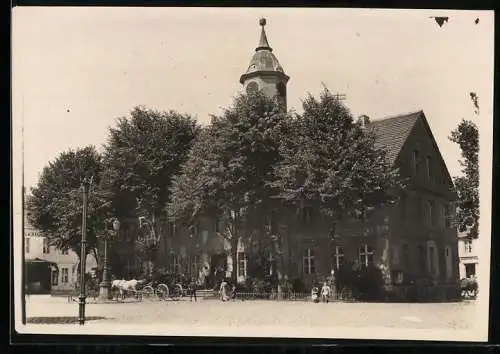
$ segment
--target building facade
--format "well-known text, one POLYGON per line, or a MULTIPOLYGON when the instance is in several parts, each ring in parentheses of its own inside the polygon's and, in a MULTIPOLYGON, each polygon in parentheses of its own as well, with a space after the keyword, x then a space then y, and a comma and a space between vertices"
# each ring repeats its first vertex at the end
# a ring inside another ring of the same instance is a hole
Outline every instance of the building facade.
POLYGON ((477 241, 468 237, 465 233, 459 233, 458 238, 458 247, 460 262, 460 279, 467 278, 473 278, 477 276, 478 258, 477 241))
MULTIPOLYGON (((407 188, 400 191, 399 200, 395 205, 379 210, 367 221, 347 221, 338 226, 333 237, 325 220, 311 208, 304 208, 301 215, 290 212, 280 216, 279 232, 280 236, 279 244, 245 244, 239 240, 236 259, 232 259, 231 244, 218 233, 221 226, 217 220, 210 219, 200 220, 194 231, 168 226, 152 259, 160 271, 186 274, 196 278, 200 285, 213 286, 219 273, 227 277, 236 272, 238 281, 243 283, 259 268, 269 276, 275 275, 278 261, 290 279, 301 279, 309 288, 313 281, 322 280, 349 262, 367 266, 372 264, 383 268, 387 288, 403 288, 411 284, 456 289, 459 278, 459 253, 456 228, 453 224, 455 194, 453 183, 423 111, 401 115, 368 121, 365 127, 375 133, 377 146, 387 150, 389 162, 399 169, 400 175, 407 180, 407 188)), ((260 20, 261 30, 259 43, 247 69, 239 79, 246 92, 261 90, 271 97, 278 96, 286 109, 287 92, 286 87, 289 80, 268 42, 264 27, 266 20, 260 20)), ((120 230, 121 251, 115 250, 117 259, 121 257, 126 264, 128 276, 145 270, 144 258, 129 257, 138 249, 134 243, 134 221, 129 225, 120 230)), ((119 272, 120 265, 113 268, 119 272)))
MULTIPOLYGON (((387 149, 389 162, 399 169, 401 176, 407 180, 407 188, 401 191, 400 200, 396 205, 378 211, 367 222, 349 221, 339 226, 334 238, 330 237, 326 223, 312 210, 305 209, 301 217, 294 214, 282 217, 280 252, 284 269, 290 278, 300 278, 310 285, 314 280, 323 279, 346 263, 372 264, 384 267, 388 287, 400 287, 417 283, 439 287, 456 287, 459 279, 459 258, 456 228, 453 224, 455 193, 453 183, 423 111, 369 121, 365 128, 375 131, 377 146, 387 149)), ((217 235, 217 221, 205 220, 199 224, 195 235, 189 235, 181 230, 164 242, 168 244, 167 269, 174 271, 189 271, 198 275, 201 283, 219 268, 225 269, 228 277, 234 270, 240 283, 246 281, 251 261, 250 254, 255 254, 252 245, 238 244, 237 260, 232 260, 229 243, 217 235), (185 250, 197 250, 190 256, 185 250), (191 244, 185 240, 192 240, 191 244)), ((286 108, 286 85, 289 79, 268 43, 264 28, 265 22, 261 20, 262 29, 259 44, 247 70, 240 78, 240 82, 247 92, 260 89, 270 96, 281 97, 286 108)), ((263 257, 269 273, 273 272, 273 251, 263 257)))
MULTIPOLYGON (((24 255, 27 264, 35 262, 45 261, 47 274, 46 277, 43 271, 36 275, 30 276, 29 271, 31 267, 25 266, 28 271, 28 278, 32 284, 30 285, 35 291, 42 286, 46 291, 55 292, 62 292, 75 289, 75 285, 77 281, 78 267, 79 262, 78 257, 74 251, 68 249, 62 250, 50 245, 47 238, 42 236, 40 232, 31 225, 28 220, 28 211, 25 211, 24 231, 25 243, 24 255), (44 279, 50 279, 50 284, 38 284, 44 283, 44 279)), ((88 254, 86 266, 87 272, 91 272, 97 265, 97 263, 94 256, 88 254)))

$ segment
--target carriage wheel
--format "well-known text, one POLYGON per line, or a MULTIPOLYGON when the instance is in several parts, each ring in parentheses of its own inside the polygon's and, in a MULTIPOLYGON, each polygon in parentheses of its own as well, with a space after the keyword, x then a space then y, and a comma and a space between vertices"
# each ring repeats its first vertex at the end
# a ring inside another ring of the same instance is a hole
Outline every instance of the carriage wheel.
POLYGON ((340 297, 341 301, 352 301, 353 295, 351 289, 345 288, 343 288, 340 293, 340 297))
POLYGON ((156 293, 160 301, 161 300, 165 300, 168 298, 169 294, 169 290, 166 284, 159 284, 157 288, 156 293))
POLYGON ((155 291, 154 290, 151 286, 147 286, 145 287, 144 287, 141 293, 143 298, 150 299, 154 296, 155 291))
POLYGON ((183 290, 181 285, 180 284, 176 284, 173 289, 171 297, 174 300, 179 300, 180 296, 181 298, 183 294, 182 293, 183 290))

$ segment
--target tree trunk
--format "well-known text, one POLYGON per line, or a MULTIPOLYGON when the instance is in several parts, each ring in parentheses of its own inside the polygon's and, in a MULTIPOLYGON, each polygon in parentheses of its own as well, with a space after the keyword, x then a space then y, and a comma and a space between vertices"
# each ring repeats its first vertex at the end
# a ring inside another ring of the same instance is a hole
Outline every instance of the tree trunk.
POLYGON ((234 236, 231 240, 231 254, 232 262, 231 281, 233 285, 237 285, 237 271, 238 262, 237 258, 238 252, 237 245, 238 247, 238 238, 234 236))

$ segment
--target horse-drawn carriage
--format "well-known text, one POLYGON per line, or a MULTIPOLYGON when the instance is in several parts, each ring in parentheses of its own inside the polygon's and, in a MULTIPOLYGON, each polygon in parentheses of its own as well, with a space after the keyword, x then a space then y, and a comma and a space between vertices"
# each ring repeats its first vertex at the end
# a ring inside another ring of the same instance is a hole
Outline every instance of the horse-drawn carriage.
POLYGON ((114 298, 123 300, 128 296, 134 296, 135 298, 140 300, 145 299, 151 300, 155 299, 160 300, 168 300, 166 299, 178 300, 185 296, 188 296, 194 289, 191 283, 181 274, 161 273, 139 279, 123 280, 112 280, 111 289, 114 294, 114 298))

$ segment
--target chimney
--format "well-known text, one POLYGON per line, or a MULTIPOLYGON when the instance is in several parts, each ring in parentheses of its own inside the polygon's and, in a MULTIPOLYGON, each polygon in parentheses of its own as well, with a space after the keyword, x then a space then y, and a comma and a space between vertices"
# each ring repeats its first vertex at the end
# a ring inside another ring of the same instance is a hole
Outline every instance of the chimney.
POLYGON ((366 129, 366 127, 370 122, 370 118, 366 115, 362 115, 358 117, 358 122, 360 125, 362 129, 366 129))

